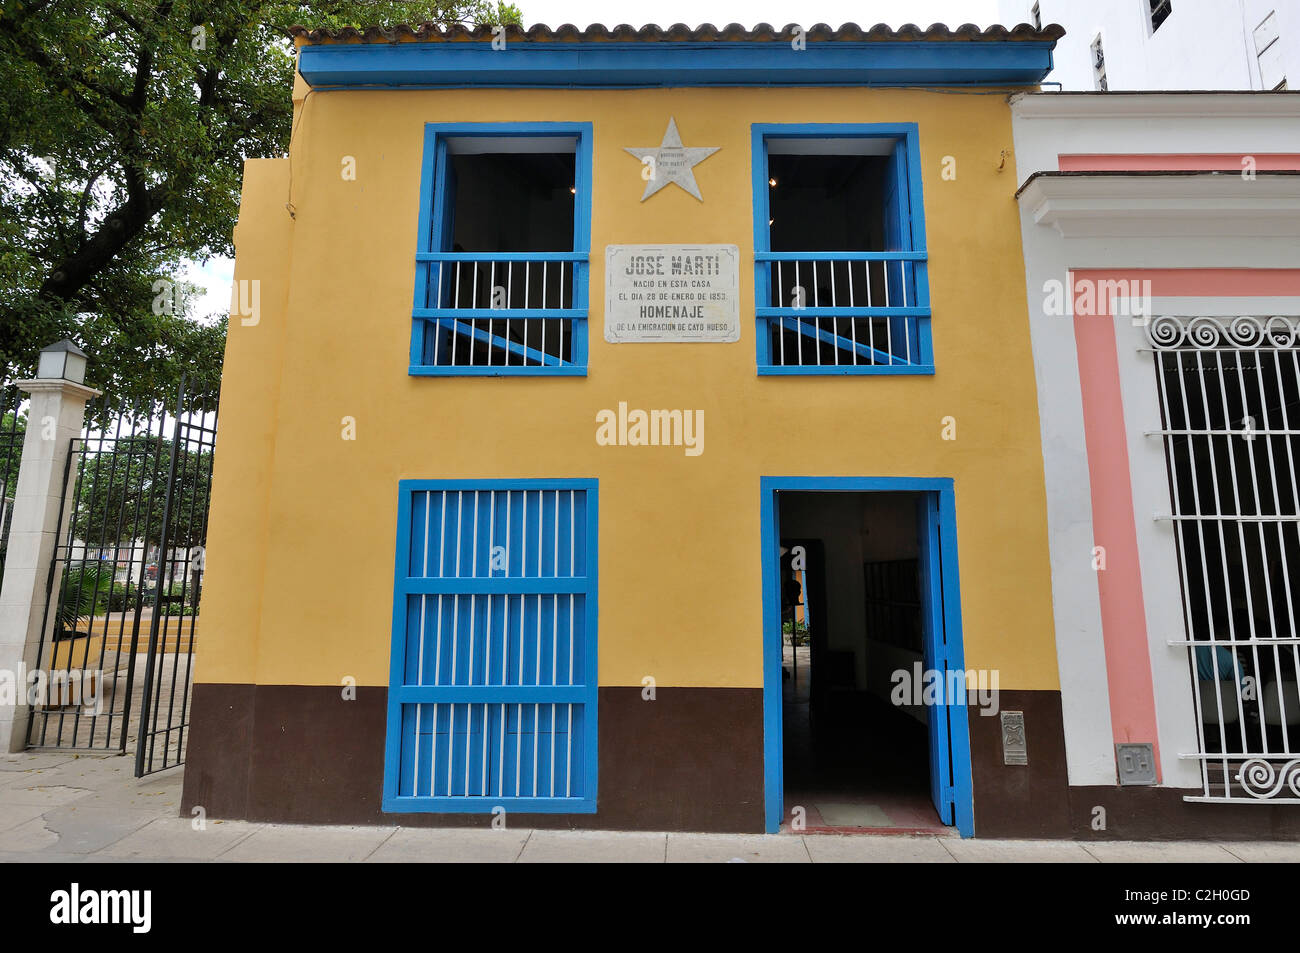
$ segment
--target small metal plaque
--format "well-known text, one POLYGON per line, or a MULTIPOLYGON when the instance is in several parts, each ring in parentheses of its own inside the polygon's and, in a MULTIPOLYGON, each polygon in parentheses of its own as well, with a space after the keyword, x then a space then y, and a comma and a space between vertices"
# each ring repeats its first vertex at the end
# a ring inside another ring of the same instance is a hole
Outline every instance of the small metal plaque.
POLYGON ((1001 724, 1004 765, 1027 765, 1028 761, 1026 738, 1023 711, 1002 711, 1001 716, 1001 724))
POLYGON ((1127 743, 1115 745, 1119 785, 1154 785, 1157 781, 1152 743, 1127 743))

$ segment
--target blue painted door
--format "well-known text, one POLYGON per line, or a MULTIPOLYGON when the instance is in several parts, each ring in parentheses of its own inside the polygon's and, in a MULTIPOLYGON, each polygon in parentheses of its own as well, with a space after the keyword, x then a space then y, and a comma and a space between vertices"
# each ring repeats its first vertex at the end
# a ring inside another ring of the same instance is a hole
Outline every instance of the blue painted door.
POLYGON ((495 808, 547 812, 589 812, 595 809, 596 764, 595 571, 595 488, 589 481, 444 484, 434 481, 404 482, 400 521, 385 797, 385 810, 487 812, 495 808))
POLYGON ((934 672, 943 679, 939 687, 939 704, 926 704, 925 708, 929 735, 930 781, 932 801, 943 823, 953 825, 955 794, 952 773, 951 747, 949 729, 950 713, 947 676, 949 664, 944 617, 944 602, 939 503, 936 493, 923 493, 918 498, 918 551, 924 651, 924 670, 928 679, 934 672))

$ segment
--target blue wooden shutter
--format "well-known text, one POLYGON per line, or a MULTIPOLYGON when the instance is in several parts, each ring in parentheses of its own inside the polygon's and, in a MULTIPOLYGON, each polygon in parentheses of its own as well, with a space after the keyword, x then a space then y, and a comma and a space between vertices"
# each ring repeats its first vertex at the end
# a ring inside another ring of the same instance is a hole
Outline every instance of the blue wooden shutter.
MULTIPOLYGON (((883 197, 886 251, 913 251, 913 245, 906 140, 901 138, 895 144, 887 162, 883 197)), ((885 267, 890 307, 917 306, 911 267, 904 262, 888 262, 885 267)), ((891 317, 889 321, 892 347, 899 358, 914 363, 920 360, 919 342, 915 318, 891 317)))
MULTIPOLYGON (((434 185, 436 197, 433 209, 433 233, 430 239, 430 251, 452 251, 456 208, 457 180, 455 166, 446 138, 438 136, 434 162, 434 185)), ((426 307, 446 308, 452 299, 453 293, 450 271, 442 261, 431 265, 426 264, 426 307)), ((450 338, 439 321, 436 327, 426 330, 427 348, 422 357, 422 363, 443 363, 450 360, 450 338)))
POLYGON ((596 545, 595 485, 593 481, 489 481, 476 484, 404 480, 399 515, 399 540, 384 807, 389 811, 489 812, 496 807, 529 812, 594 812, 596 793, 596 545))

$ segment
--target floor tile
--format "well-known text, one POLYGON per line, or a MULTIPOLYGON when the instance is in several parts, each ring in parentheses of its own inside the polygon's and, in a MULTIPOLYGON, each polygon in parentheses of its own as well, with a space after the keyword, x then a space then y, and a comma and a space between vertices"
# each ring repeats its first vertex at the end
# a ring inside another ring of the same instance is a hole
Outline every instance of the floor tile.
POLYGON ((367 858, 367 862, 424 862, 511 863, 518 858, 531 832, 527 829, 469 829, 400 828, 367 858))
POLYGON ((664 861, 667 835, 663 833, 629 832, 624 833, 557 831, 535 831, 520 856, 520 862, 631 862, 658 863, 664 861))
POLYGON ((254 832, 217 858, 221 861, 261 862, 352 862, 365 860, 386 840, 393 835, 395 829, 383 827, 337 827, 294 825, 267 825, 254 832))
POLYGON ((851 863, 954 863, 954 859, 938 837, 928 836, 921 837, 904 835, 837 835, 807 834, 803 838, 814 863, 846 862, 851 863))
POLYGON ((944 838, 942 844, 960 863, 979 862, 1018 862, 1051 863, 1061 862, 1092 863, 1098 862, 1079 844, 1071 841, 1007 840, 992 840, 944 838))
POLYGON ((810 858, 801 837, 788 834, 756 835, 740 835, 689 833, 669 833, 667 837, 667 861, 673 862, 717 863, 722 862, 781 862, 808 863, 810 858))

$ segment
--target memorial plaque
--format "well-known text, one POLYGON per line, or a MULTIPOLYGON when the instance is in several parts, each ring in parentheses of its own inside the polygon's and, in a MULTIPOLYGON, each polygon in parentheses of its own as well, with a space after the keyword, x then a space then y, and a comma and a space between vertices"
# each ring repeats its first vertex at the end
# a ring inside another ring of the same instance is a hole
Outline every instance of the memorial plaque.
POLYGON ((610 245, 606 247, 606 304, 604 320, 605 340, 616 343, 641 342, 733 342, 739 340, 739 257, 736 245, 610 245))
POLYGON ((1004 765, 1028 765, 1027 746, 1023 711, 1005 711, 1000 713, 1004 765))

